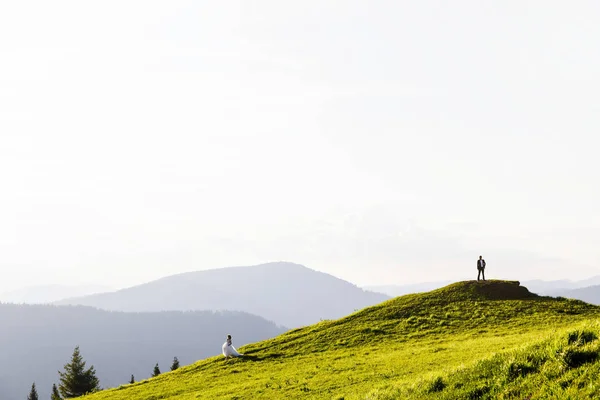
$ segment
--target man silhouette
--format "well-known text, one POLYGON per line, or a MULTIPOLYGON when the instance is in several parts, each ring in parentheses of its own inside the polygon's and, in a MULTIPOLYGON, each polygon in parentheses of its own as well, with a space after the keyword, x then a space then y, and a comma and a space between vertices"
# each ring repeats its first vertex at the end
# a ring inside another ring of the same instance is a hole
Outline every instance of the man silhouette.
POLYGON ((477 279, 479 282, 481 276, 485 282, 485 277, 484 272, 486 264, 485 260, 483 259, 481 255, 477 261, 477 265, 478 275, 477 279))

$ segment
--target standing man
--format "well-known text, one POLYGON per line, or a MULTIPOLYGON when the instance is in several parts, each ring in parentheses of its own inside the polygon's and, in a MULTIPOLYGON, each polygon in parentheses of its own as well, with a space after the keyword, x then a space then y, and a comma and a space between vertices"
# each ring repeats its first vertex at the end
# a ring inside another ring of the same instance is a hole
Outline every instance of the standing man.
POLYGON ((485 260, 483 259, 481 255, 477 261, 478 276, 477 279, 479 282, 480 278, 480 274, 483 279, 485 282, 485 276, 484 272, 486 264, 485 260))

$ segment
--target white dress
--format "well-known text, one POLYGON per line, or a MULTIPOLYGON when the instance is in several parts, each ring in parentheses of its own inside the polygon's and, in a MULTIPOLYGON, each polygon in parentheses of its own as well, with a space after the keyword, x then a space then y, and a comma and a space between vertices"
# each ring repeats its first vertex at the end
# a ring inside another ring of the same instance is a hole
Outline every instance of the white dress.
POLYGON ((243 354, 238 353, 238 352, 232 344, 231 340, 228 339, 223 345, 222 348, 222 352, 223 354, 226 358, 231 357, 239 357, 243 355, 243 354))

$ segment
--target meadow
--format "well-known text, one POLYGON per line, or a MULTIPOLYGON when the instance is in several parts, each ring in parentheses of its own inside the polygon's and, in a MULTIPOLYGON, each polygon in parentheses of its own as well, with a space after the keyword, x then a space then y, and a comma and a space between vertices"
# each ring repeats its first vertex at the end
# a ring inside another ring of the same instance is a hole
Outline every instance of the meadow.
MULTIPOLYGON (((239 350, 247 355, 243 358, 226 360, 221 356, 210 358, 151 379, 86 396, 85 400, 230 399, 357 399, 380 400, 414 398, 467 399, 502 398, 597 398, 600 394, 596 381, 599 375, 600 308, 575 300, 537 296, 513 281, 466 281, 429 292, 399 297, 356 312, 344 318, 293 330, 269 340, 244 346, 239 350)), ((221 343, 215 343, 216 353, 221 343)))

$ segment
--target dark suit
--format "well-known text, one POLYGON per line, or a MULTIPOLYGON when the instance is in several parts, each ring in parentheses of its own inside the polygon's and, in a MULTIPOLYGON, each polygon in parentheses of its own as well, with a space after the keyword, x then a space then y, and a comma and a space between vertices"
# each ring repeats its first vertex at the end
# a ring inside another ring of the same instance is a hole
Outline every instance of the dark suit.
POLYGON ((486 265, 485 260, 481 259, 480 258, 477 262, 478 276, 477 280, 480 280, 480 276, 485 280, 484 270, 486 265))

